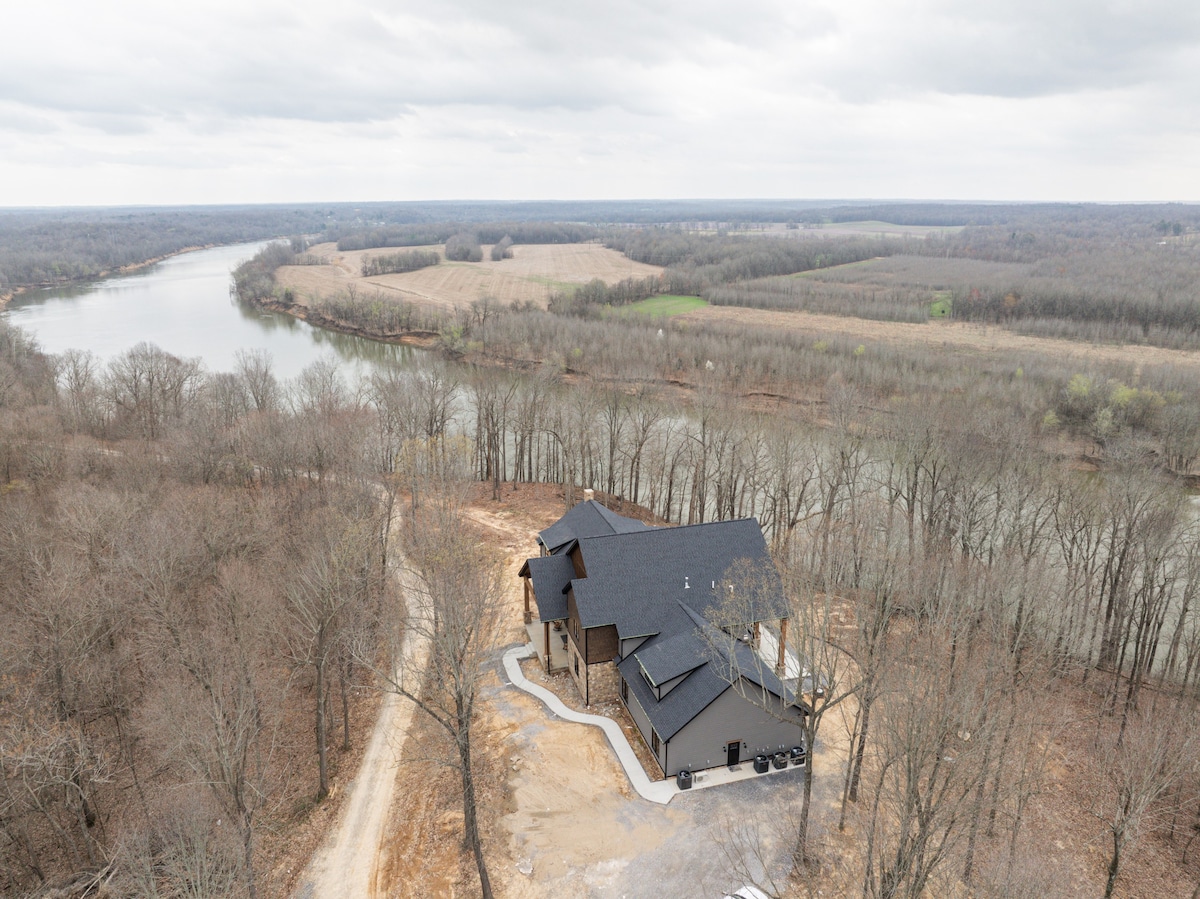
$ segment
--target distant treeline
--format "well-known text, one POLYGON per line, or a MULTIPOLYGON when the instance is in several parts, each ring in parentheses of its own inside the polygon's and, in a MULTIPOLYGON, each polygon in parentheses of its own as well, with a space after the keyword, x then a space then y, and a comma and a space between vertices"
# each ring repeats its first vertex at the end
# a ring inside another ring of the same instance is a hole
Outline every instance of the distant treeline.
MULTIPOLYGON (((290 234, 307 234, 321 241, 337 241, 341 250, 441 244, 466 228, 483 244, 494 244, 508 234, 515 244, 566 243, 597 239, 611 224, 657 226, 655 230, 678 231, 678 224, 708 223, 717 228, 757 223, 811 223, 879 220, 905 225, 968 226, 965 232, 950 237, 949 253, 1024 261, 1099 239, 1175 238, 1200 229, 1200 206, 1189 205, 851 203, 843 201, 675 200, 637 201, 507 203, 451 202, 71 209, 0 210, 0 290, 22 286, 83 280, 192 247, 252 241, 290 234)), ((675 253, 680 261, 689 253, 675 253)))
POLYGON ((249 242, 291 233, 308 233, 323 230, 328 211, 317 207, 281 206, 232 207, 0 211, 0 290, 29 285, 61 283, 91 279, 125 266, 138 264, 191 247, 249 242))
POLYGON ((722 283, 805 271, 903 252, 912 241, 866 237, 835 237, 824 239, 767 239, 760 237, 699 235, 668 229, 648 229, 612 233, 606 237, 606 246, 621 251, 631 259, 648 264, 673 267, 676 274, 690 277, 696 285, 722 283))
POLYGON ((416 250, 414 251, 382 255, 364 259, 362 265, 362 277, 369 277, 393 273, 402 273, 414 271, 439 264, 440 260, 439 254, 435 251, 426 251, 416 250))
MULTIPOLYGON (((399 225, 362 229, 352 229, 329 235, 336 240, 339 251, 348 251, 386 247, 424 246, 442 243, 464 232, 464 223, 459 221, 430 224, 399 225)), ((490 222, 471 225, 468 230, 480 244, 495 244, 507 237, 515 244, 556 244, 585 242, 599 237, 599 229, 589 225, 551 222, 490 222)))

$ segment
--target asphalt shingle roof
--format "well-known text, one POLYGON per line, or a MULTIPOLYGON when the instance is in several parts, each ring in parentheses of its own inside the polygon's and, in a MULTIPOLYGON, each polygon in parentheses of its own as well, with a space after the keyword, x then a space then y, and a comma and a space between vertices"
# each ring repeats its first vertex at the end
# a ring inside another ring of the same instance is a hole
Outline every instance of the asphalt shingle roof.
POLYGON ((692 628, 668 637, 661 636, 648 641, 620 662, 618 668, 662 740, 669 740, 741 677, 791 702, 795 695, 771 670, 770 664, 757 655, 751 647, 738 641, 732 641, 691 609, 683 605, 682 609, 692 628), (684 672, 680 671, 660 680, 649 668, 657 666, 664 657, 682 665, 685 659, 701 659, 680 683, 659 700, 642 675, 644 669, 657 686, 684 672))
POLYGON ((617 667, 662 740, 669 740, 741 677, 789 700, 792 693, 750 646, 732 640, 713 625, 732 590, 745 602, 736 615, 740 624, 779 618, 788 613, 781 586, 757 521, 748 519, 669 528, 648 528, 640 522, 618 516, 593 501, 579 504, 538 537, 555 555, 527 561, 542 621, 566 617, 567 587, 573 592, 582 627, 615 626, 620 637, 650 636, 617 667), (659 700, 643 673, 657 686, 682 676, 682 680, 659 700), (580 552, 586 577, 576 578, 569 552, 580 552))
POLYGON ((661 739, 669 740, 726 690, 730 688, 730 684, 719 676, 709 664, 695 670, 677 686, 664 696, 662 700, 658 700, 640 672, 636 653, 627 657, 618 664, 618 668, 661 739))
POLYGON ((659 686, 706 663, 708 658, 705 648, 692 634, 685 633, 653 641, 648 641, 648 645, 640 648, 635 653, 642 667, 655 686, 659 686))
POLYGON ((571 558, 565 554, 528 559, 527 564, 530 574, 540 621, 556 621, 567 618, 567 598, 565 591, 575 574, 571 558))
POLYGON ((580 539, 579 545, 588 577, 572 581, 583 627, 615 624, 621 637, 680 632, 693 628, 678 604, 684 602, 705 616, 723 606, 729 579, 740 575, 736 563, 745 562, 773 585, 774 589, 761 590, 748 620, 768 620, 786 615, 786 606, 758 524, 752 518, 688 526, 648 529, 642 532, 580 539))
POLYGON ((643 522, 621 516, 592 500, 579 503, 552 525, 538 534, 539 541, 552 554, 576 538, 603 536, 644 531, 650 529, 643 522))

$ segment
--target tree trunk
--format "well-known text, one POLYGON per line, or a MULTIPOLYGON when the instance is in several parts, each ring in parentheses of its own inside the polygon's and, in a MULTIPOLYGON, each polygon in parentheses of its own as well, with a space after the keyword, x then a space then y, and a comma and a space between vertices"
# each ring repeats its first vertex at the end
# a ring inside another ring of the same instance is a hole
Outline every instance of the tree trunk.
POLYGON ((326 704, 325 664, 323 658, 315 665, 316 681, 316 738, 318 754, 318 763, 319 783, 316 797, 318 801, 323 800, 328 794, 327 735, 326 704))
POLYGON ((475 859, 483 899, 494 899, 482 847, 478 826, 476 802, 474 789, 470 739, 470 723, 460 716, 458 742, 463 795, 464 821, 464 837, 475 859))
POLYGON ((1114 890, 1116 877, 1118 873, 1120 861, 1120 841, 1117 834, 1113 832, 1113 854, 1108 867, 1108 878, 1104 895, 1104 899, 1111 899, 1114 890))
POLYGON ((347 658, 342 662, 340 673, 340 686, 343 726, 343 738, 342 751, 349 751, 351 747, 350 736, 349 685, 351 660, 347 658))
POLYGON ((807 835, 812 788, 812 781, 813 757, 811 749, 812 743, 807 741, 808 756, 804 770, 804 788, 797 830, 796 846, 794 857, 796 864, 800 866, 806 866, 808 858, 807 853, 807 835))
POLYGON ((253 861, 253 830, 249 816, 244 815, 242 825, 244 871, 246 880, 248 899, 257 899, 257 889, 253 861))
POLYGON ((872 701, 868 698, 864 698, 860 706, 862 714, 862 723, 854 758, 853 770, 848 793, 849 801, 858 802, 858 792, 861 779, 864 757, 865 745, 868 735, 870 723, 870 716, 872 701))

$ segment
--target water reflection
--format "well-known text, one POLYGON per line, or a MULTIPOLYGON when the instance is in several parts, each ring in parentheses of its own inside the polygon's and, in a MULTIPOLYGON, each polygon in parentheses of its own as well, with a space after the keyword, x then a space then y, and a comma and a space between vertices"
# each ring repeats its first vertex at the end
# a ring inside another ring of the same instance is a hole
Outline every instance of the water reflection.
POLYGON ((230 273, 238 264, 258 251, 265 243, 254 243, 185 253, 139 271, 89 285, 37 290, 15 297, 3 314, 14 324, 33 334, 46 352, 60 353, 72 348, 90 350, 105 362, 141 341, 149 341, 180 357, 200 357, 210 370, 231 370, 239 349, 262 349, 271 354, 278 377, 293 377, 317 358, 331 353, 355 375, 368 373, 371 368, 401 363, 412 358, 413 350, 319 329, 286 315, 258 310, 230 297, 230 273))

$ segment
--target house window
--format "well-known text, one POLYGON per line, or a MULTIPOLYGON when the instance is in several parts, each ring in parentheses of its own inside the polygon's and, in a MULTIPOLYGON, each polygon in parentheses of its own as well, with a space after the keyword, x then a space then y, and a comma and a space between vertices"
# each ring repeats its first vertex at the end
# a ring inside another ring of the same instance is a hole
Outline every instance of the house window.
POLYGON ((628 702, 628 683, 622 677, 620 691, 621 697, 623 701, 628 702))
POLYGON ((652 734, 651 745, 652 751, 655 756, 659 754, 661 745, 659 736, 656 731, 652 729, 652 734))
POLYGON ((577 677, 579 674, 579 656, 575 654, 574 659, 574 671, 577 677))

